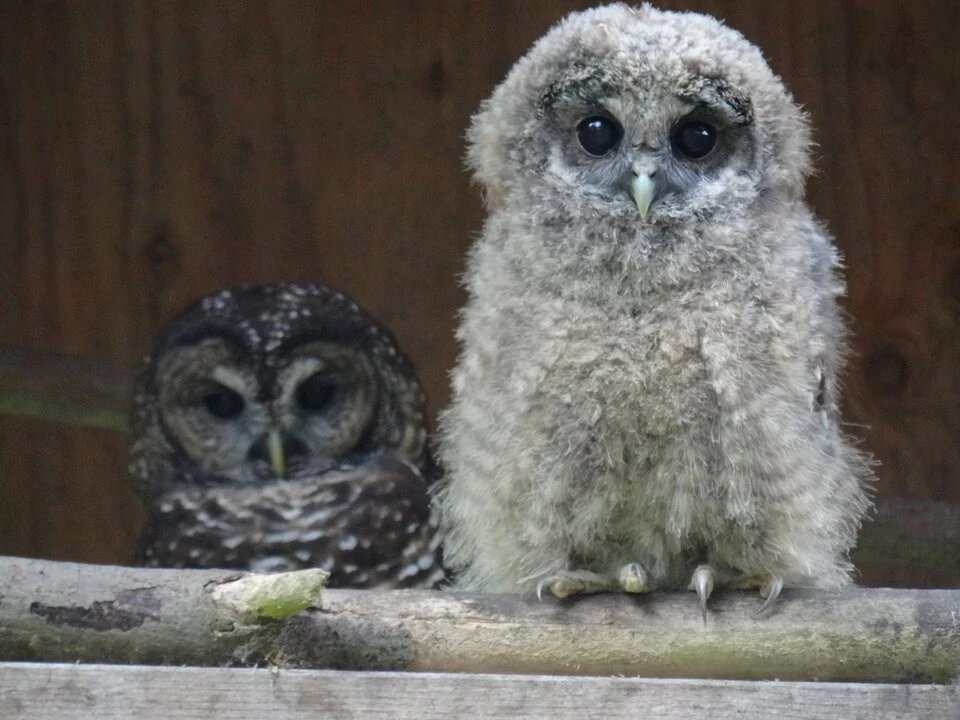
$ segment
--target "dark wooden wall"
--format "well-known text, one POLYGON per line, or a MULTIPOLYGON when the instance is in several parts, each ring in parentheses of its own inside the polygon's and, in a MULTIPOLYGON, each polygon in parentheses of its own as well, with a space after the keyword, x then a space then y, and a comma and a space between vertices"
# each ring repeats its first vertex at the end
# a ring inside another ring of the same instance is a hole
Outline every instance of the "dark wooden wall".
MULTIPOLYGON (((283 279, 315 279, 345 288, 392 327, 420 367, 435 412, 447 400, 447 373, 456 356, 452 333, 462 293, 456 284, 465 251, 482 220, 478 193, 462 169, 462 134, 471 113, 531 42, 564 12, 586 4, 569 0, 396 0, 373 2, 110 0, 39 2, 0 2, 0 343, 59 350, 130 364, 143 354, 157 328, 191 300, 224 284, 283 279)), ((762 0, 663 3, 720 14, 760 45, 815 120, 820 172, 811 183, 811 199, 837 237, 849 260, 849 309, 855 318, 856 348, 848 382, 848 417, 881 461, 882 495, 960 501, 960 196, 957 34, 960 29, 960 4, 949 2, 773 2, 762 0)), ((0 553, 98 561, 125 561, 143 516, 123 478, 125 439, 117 434, 0 418, 0 553)), ((871 581, 911 582, 903 575, 871 581)))

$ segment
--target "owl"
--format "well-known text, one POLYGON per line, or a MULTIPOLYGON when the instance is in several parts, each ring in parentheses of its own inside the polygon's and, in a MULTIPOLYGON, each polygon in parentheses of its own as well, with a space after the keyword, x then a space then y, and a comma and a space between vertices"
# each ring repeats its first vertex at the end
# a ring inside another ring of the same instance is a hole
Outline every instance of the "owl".
POLYGON ((571 14, 549 31, 515 66, 474 117, 468 133, 468 162, 484 192, 488 216, 481 236, 470 251, 465 278, 468 298, 457 334, 462 348, 452 377, 453 398, 440 423, 440 459, 447 473, 437 492, 447 562, 464 590, 549 592, 558 597, 604 591, 695 590, 706 621, 707 599, 716 586, 758 589, 767 607, 785 586, 835 588, 850 583, 849 552, 870 502, 871 462, 844 433, 837 415, 838 383, 845 351, 845 320, 837 301, 844 291, 838 251, 803 199, 811 146, 807 119, 754 45, 713 17, 617 4, 571 14))
POLYGON ((144 364, 135 387, 128 474, 147 508, 148 522, 141 538, 139 559, 148 566, 230 568, 270 571, 320 567, 330 571, 329 587, 434 587, 443 577, 436 518, 427 495, 436 474, 427 446, 424 393, 412 367, 389 331, 343 293, 316 284, 280 284, 225 289, 195 302, 162 331, 144 364))

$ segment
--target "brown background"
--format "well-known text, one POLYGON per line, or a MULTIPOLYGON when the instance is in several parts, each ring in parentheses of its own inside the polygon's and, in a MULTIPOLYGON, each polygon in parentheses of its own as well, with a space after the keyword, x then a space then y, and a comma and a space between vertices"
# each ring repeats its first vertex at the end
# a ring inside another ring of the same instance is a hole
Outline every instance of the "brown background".
MULTIPOLYGON (((420 368, 435 412, 447 399, 447 373, 455 358, 453 331, 464 252, 483 219, 478 195, 462 168, 462 135, 470 114, 532 41, 565 12, 587 3, 556 0, 397 0, 378 2, 205 2, 106 0, 31 2, 2 0, 0 9, 0 342, 131 363, 143 354, 158 327, 194 298, 226 284, 284 279, 318 280, 344 288, 393 328, 420 368)), ((960 2, 718 1, 662 4, 717 13, 760 45, 814 119, 820 156, 810 198, 837 237, 849 261, 849 309, 855 318, 856 352, 849 374, 847 416, 882 462, 880 492, 886 496, 960 501, 960 198, 957 34, 960 29, 960 2)), ((126 561, 143 515, 123 478, 125 437, 106 431, 71 429, 22 419, 0 418, 0 553, 107 562, 126 561)), ((910 583, 909 572, 869 581, 910 583)))

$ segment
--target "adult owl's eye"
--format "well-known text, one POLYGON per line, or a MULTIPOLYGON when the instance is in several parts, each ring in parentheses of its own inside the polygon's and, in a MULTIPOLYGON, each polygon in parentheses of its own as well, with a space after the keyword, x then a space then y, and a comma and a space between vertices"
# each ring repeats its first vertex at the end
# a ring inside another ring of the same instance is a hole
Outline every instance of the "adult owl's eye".
POLYGON ((617 122, 607 117, 601 116, 591 116, 580 122, 577 128, 578 139, 582 148, 589 154, 596 157, 604 156, 614 149, 622 138, 623 130, 617 122))
POLYGON ((208 411, 214 416, 221 419, 231 419, 238 416, 242 413, 245 404, 243 399, 238 393, 223 386, 219 386, 206 394, 203 398, 203 402, 208 411))
POLYGON ((680 154, 689 159, 696 160, 703 158, 711 152, 716 145, 717 131, 713 125, 702 121, 692 120, 682 122, 675 127, 672 133, 671 140, 672 145, 680 154))
POLYGON ((329 380, 318 373, 311 376, 302 382, 296 390, 296 400, 301 408, 308 411, 318 411, 324 409, 330 402, 333 397, 335 387, 329 380))

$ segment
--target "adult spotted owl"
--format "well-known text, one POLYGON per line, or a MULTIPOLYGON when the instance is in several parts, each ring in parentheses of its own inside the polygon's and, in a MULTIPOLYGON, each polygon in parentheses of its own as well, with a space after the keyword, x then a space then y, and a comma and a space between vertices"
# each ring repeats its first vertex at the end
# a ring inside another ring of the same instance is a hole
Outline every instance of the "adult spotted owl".
POLYGON ((708 16, 620 4, 569 15, 533 46, 479 110, 468 133, 470 165, 483 188, 488 214, 482 236, 471 250, 466 275, 468 297, 458 334, 462 350, 453 377, 453 402, 442 418, 440 454, 447 476, 439 495, 446 558, 464 588, 496 591, 547 590, 560 597, 601 590, 696 589, 703 611, 715 585, 758 588, 769 604, 784 586, 835 587, 849 583, 848 554, 869 504, 870 462, 845 435, 838 420, 837 392, 845 345, 838 252, 804 201, 804 181, 810 167, 808 121, 760 53, 741 34, 708 16))
POLYGON ((148 524, 141 537, 140 560, 151 566, 239 568, 265 571, 320 567, 331 571, 330 587, 432 587, 442 579, 437 522, 427 495, 434 473, 426 442, 424 395, 412 367, 388 330, 341 292, 312 284, 274 284, 223 290, 195 302, 160 334, 139 375, 135 396, 128 473, 148 508, 148 524))

